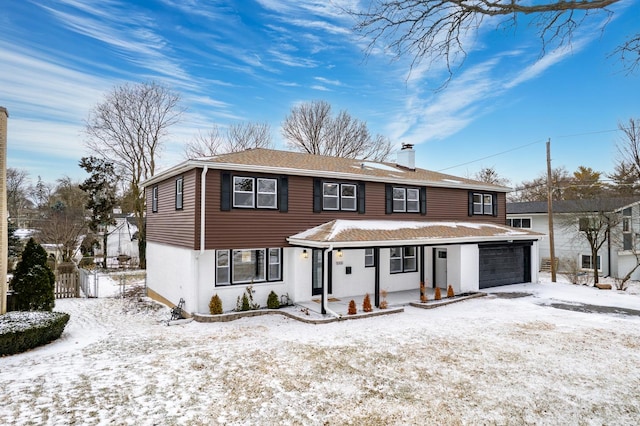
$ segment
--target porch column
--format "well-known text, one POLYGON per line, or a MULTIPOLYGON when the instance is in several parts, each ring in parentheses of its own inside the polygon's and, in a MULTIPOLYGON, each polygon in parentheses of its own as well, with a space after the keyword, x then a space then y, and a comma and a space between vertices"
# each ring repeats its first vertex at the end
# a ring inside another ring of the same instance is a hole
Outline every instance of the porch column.
POLYGON ((379 255, 379 247, 374 247, 374 262, 375 268, 374 293, 374 303, 376 308, 379 308, 380 304, 380 288, 379 255))
POLYGON ((420 246, 419 266, 420 276, 420 281, 426 284, 425 277, 425 255, 424 250, 426 246, 420 246))

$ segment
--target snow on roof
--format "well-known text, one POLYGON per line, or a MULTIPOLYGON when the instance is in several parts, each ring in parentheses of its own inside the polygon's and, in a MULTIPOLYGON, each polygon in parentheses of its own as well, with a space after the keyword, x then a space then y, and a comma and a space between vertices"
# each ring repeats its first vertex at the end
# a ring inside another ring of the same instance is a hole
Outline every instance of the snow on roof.
POLYGON ((421 240, 425 242, 432 241, 472 239, 480 240, 493 239, 539 239, 543 234, 496 224, 471 222, 435 221, 405 221, 383 220, 346 220, 338 219, 323 224, 289 237, 289 242, 324 242, 329 243, 338 242, 354 244, 375 241, 395 242, 421 240))

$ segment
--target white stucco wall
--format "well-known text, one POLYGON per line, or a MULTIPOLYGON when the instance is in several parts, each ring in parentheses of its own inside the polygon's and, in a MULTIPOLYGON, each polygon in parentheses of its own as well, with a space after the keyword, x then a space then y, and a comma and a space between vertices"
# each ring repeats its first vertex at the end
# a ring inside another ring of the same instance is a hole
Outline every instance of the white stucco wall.
POLYGON ((185 302, 185 311, 192 312, 196 310, 195 297, 195 266, 194 251, 187 249, 150 242, 147 242, 146 252, 147 256, 147 287, 177 305, 180 298, 184 298, 185 302))
POLYGON ((336 251, 333 252, 332 296, 341 297, 357 295, 361 295, 366 293, 373 294, 375 290, 375 268, 371 267, 365 267, 365 249, 352 249, 348 250, 342 250, 342 257, 338 256, 336 251), (351 275, 346 272, 347 266, 351 268, 351 275))

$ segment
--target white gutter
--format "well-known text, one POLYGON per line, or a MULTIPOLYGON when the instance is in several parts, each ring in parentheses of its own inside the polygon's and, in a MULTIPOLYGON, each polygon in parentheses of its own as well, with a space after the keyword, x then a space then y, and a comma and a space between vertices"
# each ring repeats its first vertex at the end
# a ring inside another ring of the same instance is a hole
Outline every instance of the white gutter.
POLYGON ((200 256, 205 252, 205 211, 206 189, 206 175, 209 167, 205 165, 201 175, 200 212, 200 249, 198 253, 196 253, 196 276, 194 294, 195 313, 197 313, 198 309, 200 277, 200 256))
POLYGON ((227 163, 202 160, 186 160, 186 161, 156 174, 147 180, 141 183, 141 186, 146 187, 178 174, 183 173, 194 168, 209 166, 213 169, 243 172, 258 172, 299 176, 320 177, 339 179, 356 180, 370 182, 395 183, 399 184, 475 190, 480 191, 489 191, 506 193, 512 191, 512 188, 487 184, 480 182, 464 182, 453 180, 433 180, 411 179, 411 171, 406 172, 398 169, 396 176, 379 176, 360 173, 336 172, 324 170, 304 169, 299 169, 291 167, 262 166, 247 164, 227 163), (405 176, 399 176, 405 172, 405 176))
POLYGON ((333 266, 328 264, 329 253, 333 251, 333 245, 330 245, 328 249, 324 251, 323 258, 324 269, 323 276, 323 283, 322 304, 327 312, 337 318, 341 318, 341 315, 340 315, 328 308, 328 268, 333 266))
POLYGON ((208 170, 208 166, 204 164, 203 170, 201 176, 201 189, 200 223, 200 254, 203 254, 205 249, 205 217, 206 185, 206 177, 208 170))

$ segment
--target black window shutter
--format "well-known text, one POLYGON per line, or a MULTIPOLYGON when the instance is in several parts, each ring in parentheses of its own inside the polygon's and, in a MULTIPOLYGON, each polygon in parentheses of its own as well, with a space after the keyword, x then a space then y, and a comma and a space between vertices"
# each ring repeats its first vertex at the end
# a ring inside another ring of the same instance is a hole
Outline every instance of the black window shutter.
POLYGON ((231 210, 231 177, 230 173, 224 172, 221 175, 221 190, 220 194, 221 200, 221 211, 227 211, 231 210))
POLYGON ((492 196, 493 203, 492 208, 492 215, 495 217, 499 216, 498 215, 498 195, 497 193, 493 193, 492 196))
POLYGON ((285 176, 279 178, 279 208, 280 212, 288 212, 288 178, 285 176))
POLYGON ((393 190, 392 185, 388 184, 386 184, 385 189, 385 213, 388 214, 392 214, 393 210, 393 190))
POLYGON ((427 213, 427 192, 425 187, 421 187, 420 190, 420 214, 422 215, 426 215, 427 213))
POLYGON ((365 206, 365 184, 363 183, 359 183, 357 187, 358 193, 358 213, 361 214, 365 214, 366 211, 365 206))
POLYGON ((468 215, 473 217, 474 213, 473 198, 474 194, 472 191, 469 191, 468 196, 468 215))
POLYGON ((322 212, 322 183, 321 179, 315 178, 313 184, 313 212, 322 212))

